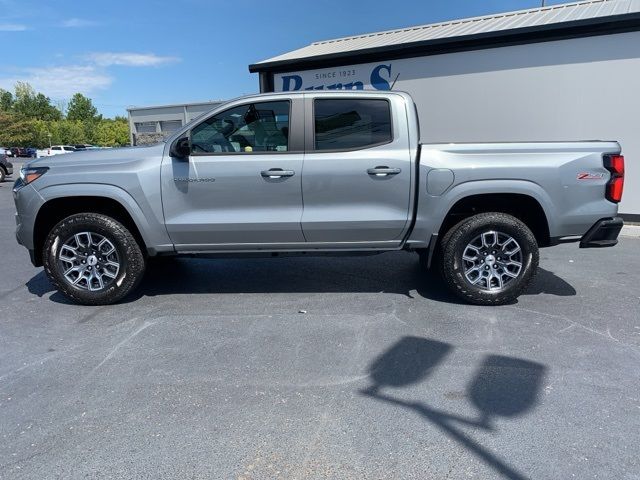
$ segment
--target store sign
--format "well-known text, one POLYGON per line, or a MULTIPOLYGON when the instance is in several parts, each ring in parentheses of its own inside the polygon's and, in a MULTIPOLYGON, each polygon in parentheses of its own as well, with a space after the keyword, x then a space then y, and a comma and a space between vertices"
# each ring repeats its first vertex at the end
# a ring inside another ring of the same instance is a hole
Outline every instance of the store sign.
POLYGON ((362 90, 366 89, 385 90, 391 90, 400 75, 398 72, 394 71, 394 65, 390 62, 378 63, 299 72, 278 74, 274 75, 275 91, 324 90, 362 90))

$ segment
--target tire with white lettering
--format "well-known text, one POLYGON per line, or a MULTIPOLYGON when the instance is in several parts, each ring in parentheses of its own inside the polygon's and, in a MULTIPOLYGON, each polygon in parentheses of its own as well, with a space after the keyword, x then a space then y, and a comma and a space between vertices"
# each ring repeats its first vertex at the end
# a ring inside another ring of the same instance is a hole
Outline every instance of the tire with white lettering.
POLYGON ((122 299, 138 285, 145 271, 145 259, 139 244, 127 228, 114 219, 105 215, 93 213, 82 213, 70 216, 58 223, 50 232, 45 241, 43 252, 44 269, 49 279, 58 290, 75 302, 86 305, 103 305, 112 304, 122 299))
POLYGON ((524 223, 511 215, 495 212, 477 214, 465 219, 450 229, 442 238, 440 264, 442 276, 450 289, 467 302, 479 305, 500 305, 512 302, 528 287, 537 272, 539 257, 538 245, 534 235, 524 223))

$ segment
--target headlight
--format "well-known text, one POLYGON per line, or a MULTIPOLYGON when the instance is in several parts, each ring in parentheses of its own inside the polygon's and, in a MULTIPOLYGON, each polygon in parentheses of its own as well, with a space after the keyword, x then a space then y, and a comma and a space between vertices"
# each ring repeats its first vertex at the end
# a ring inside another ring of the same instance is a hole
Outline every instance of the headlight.
POLYGON ((39 178, 46 173, 50 169, 47 167, 23 167, 20 171, 20 176, 15 182, 13 190, 16 191, 21 188, 31 183, 39 178))

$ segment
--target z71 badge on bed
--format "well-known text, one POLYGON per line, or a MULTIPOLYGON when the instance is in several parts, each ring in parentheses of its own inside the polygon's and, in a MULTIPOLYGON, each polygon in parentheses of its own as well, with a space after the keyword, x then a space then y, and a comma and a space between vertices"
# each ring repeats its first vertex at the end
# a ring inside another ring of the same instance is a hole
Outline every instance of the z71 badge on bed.
POLYGON ((604 173, 582 172, 577 175, 577 179, 580 180, 598 180, 603 179, 605 175, 604 173))

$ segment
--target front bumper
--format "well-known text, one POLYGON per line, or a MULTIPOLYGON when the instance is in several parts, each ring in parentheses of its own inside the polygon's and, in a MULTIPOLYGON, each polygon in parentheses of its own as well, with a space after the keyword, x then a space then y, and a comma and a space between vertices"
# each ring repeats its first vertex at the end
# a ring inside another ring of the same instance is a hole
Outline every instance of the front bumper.
MULTIPOLYGON (((17 191, 14 189, 13 193, 16 209, 15 221, 16 225, 15 235, 18 243, 28 249, 31 253, 34 249, 34 232, 36 215, 44 201, 37 191, 30 184, 22 187, 17 191)), ((33 254, 32 260, 36 258, 33 254)))
POLYGON ((599 248, 615 246, 618 242, 618 236, 624 224, 622 218, 618 217, 606 218, 598 220, 587 232, 581 239, 580 244, 580 248, 599 248))

